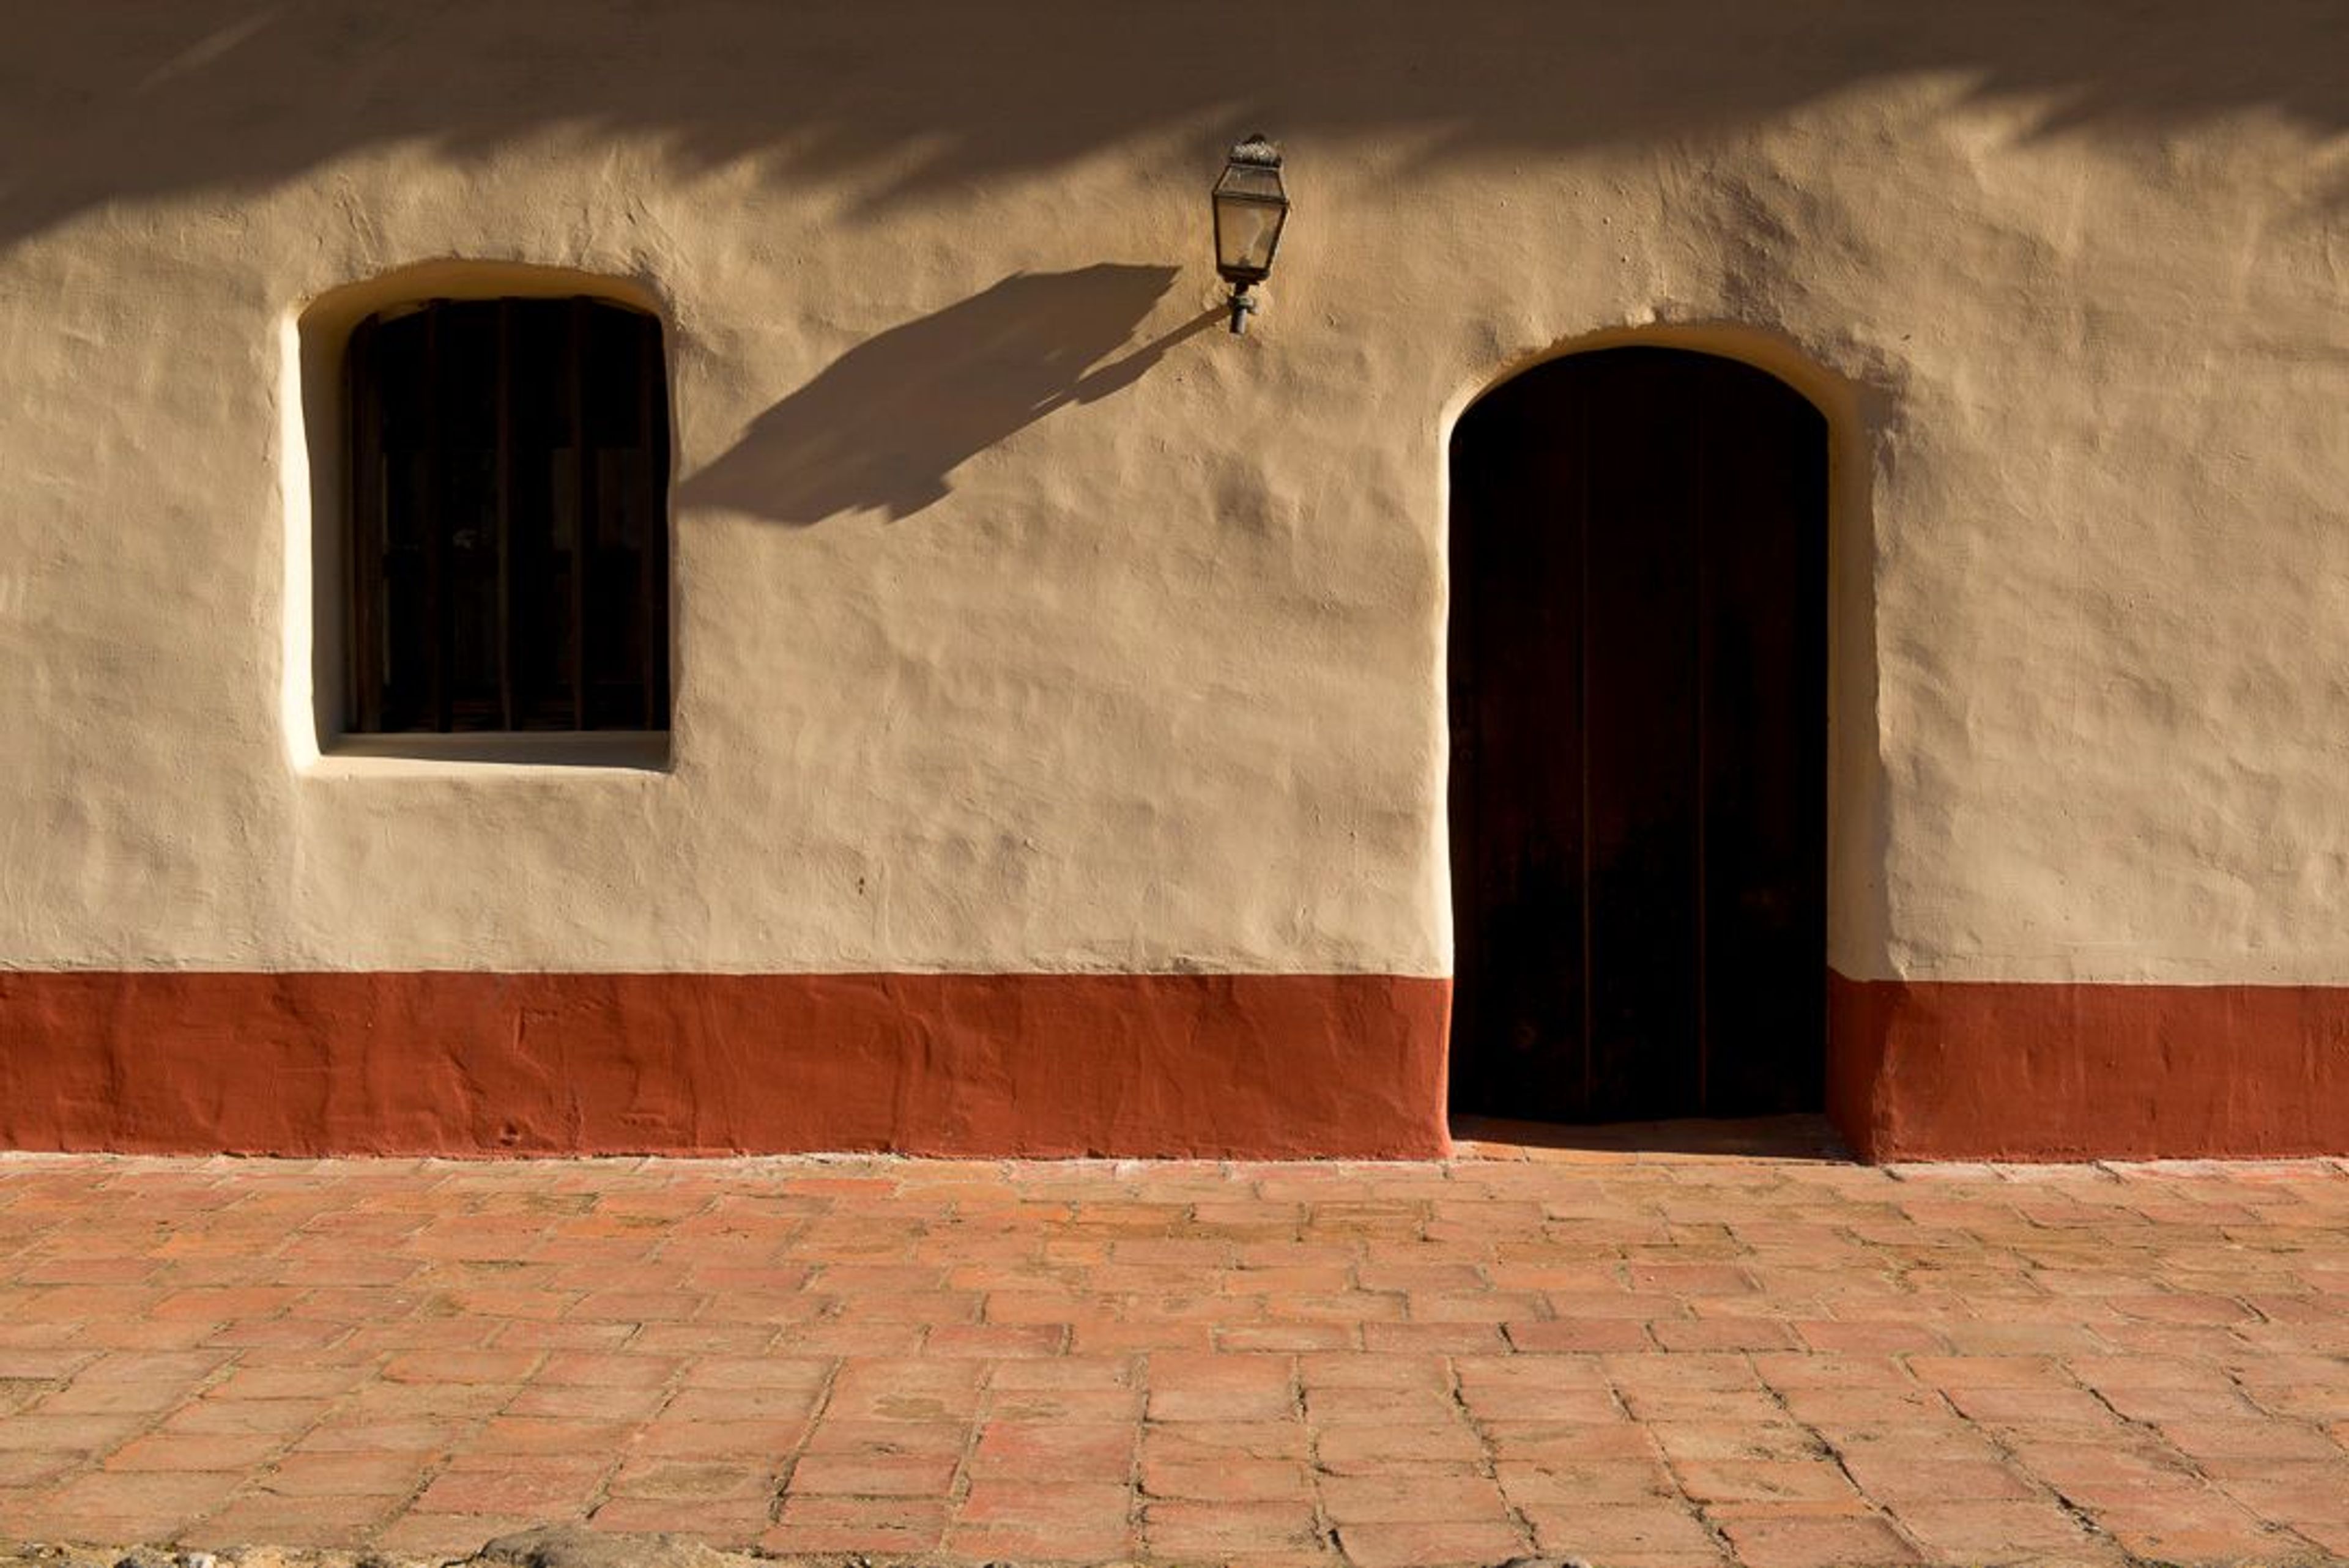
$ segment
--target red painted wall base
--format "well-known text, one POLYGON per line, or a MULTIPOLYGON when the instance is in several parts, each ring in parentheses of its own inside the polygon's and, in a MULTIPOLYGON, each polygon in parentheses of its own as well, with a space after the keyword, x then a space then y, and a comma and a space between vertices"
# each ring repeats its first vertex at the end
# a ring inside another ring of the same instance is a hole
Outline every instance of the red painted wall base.
POLYGON ((1450 982, 1399 976, 1217 975, 833 975, 74 973, 0 973, 0 1148, 118 1151, 471 1155, 766 1152, 866 1150, 984 1156, 1429 1157, 1449 1151, 1444 1105, 1450 982))
MULTIPOLYGON (((1448 1151, 1444 1098, 1450 981, 1389 975, 815 975, 66 973, 0 973, 0 1148, 165 1152, 488 1155, 883 1150, 974 1156, 1432 1157, 1448 1151)), ((1865 1160, 2245 1157, 2349 1152, 2349 988, 1857 982, 1832 976, 1828 1110, 1865 1160)))
POLYGON ((2349 1153, 2349 987, 1857 982, 1832 975, 1828 1111, 1853 1150, 1870 1161, 1973 1159, 2053 1160, 2278 1156, 2349 1153))

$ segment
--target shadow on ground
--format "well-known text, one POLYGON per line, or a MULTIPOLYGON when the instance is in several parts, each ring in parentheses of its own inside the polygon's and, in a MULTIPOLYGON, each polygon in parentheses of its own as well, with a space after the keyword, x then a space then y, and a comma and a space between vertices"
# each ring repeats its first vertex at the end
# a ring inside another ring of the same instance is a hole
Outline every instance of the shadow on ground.
MULTIPOLYGON (((1528 1149, 1619 1154, 1648 1153, 1851 1163, 1855 1158, 1824 1116, 1797 1115, 1748 1119, 1686 1119, 1576 1126, 1471 1116, 1454 1116, 1451 1129, 1456 1143, 1528 1149)), ((1474 1158, 1475 1149, 1462 1151, 1474 1158)))

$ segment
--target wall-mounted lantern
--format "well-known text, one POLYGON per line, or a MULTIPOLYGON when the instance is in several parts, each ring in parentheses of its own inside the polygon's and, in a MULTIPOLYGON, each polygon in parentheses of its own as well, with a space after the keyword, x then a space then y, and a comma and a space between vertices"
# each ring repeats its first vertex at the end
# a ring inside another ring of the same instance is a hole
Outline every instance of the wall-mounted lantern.
POLYGON ((1268 275, 1290 205, 1282 177, 1281 151, 1260 132, 1232 147, 1226 166, 1211 191, 1218 272, 1230 285, 1230 331, 1243 334, 1247 315, 1257 307, 1250 290, 1268 275))

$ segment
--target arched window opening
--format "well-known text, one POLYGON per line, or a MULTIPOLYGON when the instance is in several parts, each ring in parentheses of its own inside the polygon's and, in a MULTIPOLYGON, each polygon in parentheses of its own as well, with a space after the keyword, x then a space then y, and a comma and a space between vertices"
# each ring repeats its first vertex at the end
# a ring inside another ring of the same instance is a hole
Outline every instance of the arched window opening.
POLYGON ((585 296, 441 299, 378 312, 359 323, 349 338, 348 731, 363 734, 667 729, 669 717, 667 479, 669 422, 660 323, 647 312, 585 296))

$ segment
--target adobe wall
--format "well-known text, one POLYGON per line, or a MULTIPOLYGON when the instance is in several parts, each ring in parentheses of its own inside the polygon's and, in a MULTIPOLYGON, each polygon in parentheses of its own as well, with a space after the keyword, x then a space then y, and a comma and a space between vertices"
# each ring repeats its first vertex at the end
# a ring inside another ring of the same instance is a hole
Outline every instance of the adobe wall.
POLYGON ((26 157, 0 186, 0 1144, 347 1148, 367 1115, 238 1122, 241 1095, 331 1092, 349 1050, 396 1079, 509 1081, 530 1135, 502 1141, 461 1086, 382 1148, 885 1146, 977 1150, 1413 1153, 1442 1148, 1443 979, 1451 970, 1444 797, 1444 446, 1451 419, 1509 371, 1573 346, 1639 337, 1737 353, 1795 381, 1836 423, 1830 871, 1839 1115, 1869 1153, 2271 1152, 2349 1146, 2349 230, 2341 26, 2328 0, 2164 1, 2115 22, 2045 5, 1671 0, 1580 15, 1554 5, 1156 6, 794 5, 54 7, 0 56, 0 133, 26 157), (330 330, 352 284, 471 288, 502 264, 593 273, 667 319, 675 408, 675 724, 667 767, 560 767, 336 753, 334 626, 311 603, 331 572, 330 330), (1221 331, 1204 196, 1227 141, 1259 127, 1286 141, 1298 211, 1252 334, 1221 331), (854 1092, 821 1086, 867 1015, 827 1006, 842 989, 899 997, 854 1092), (744 1113, 746 1083, 796 1083, 883 1108, 835 1119, 744 1113), (1136 1099, 1065 1115, 1051 1087, 1097 1062, 1109 1027, 1136 1099), (2022 1130, 1980 1087, 2013 1067, 2069 1109, 2060 1131, 2022 1130), (2304 1020, 2288 1050, 2230 1002, 2249 987, 2304 1020), (2097 1121, 2106 1082, 2151 1086, 2127 1137, 2097 1121), (1301 1117, 1286 1082, 1339 1079, 1341 1099, 1301 1117), (1221 1103, 1182 1091, 1205 1060, 1240 1088, 1221 1103), (1024 1112, 923 1119, 929 1094, 1024 1112))

